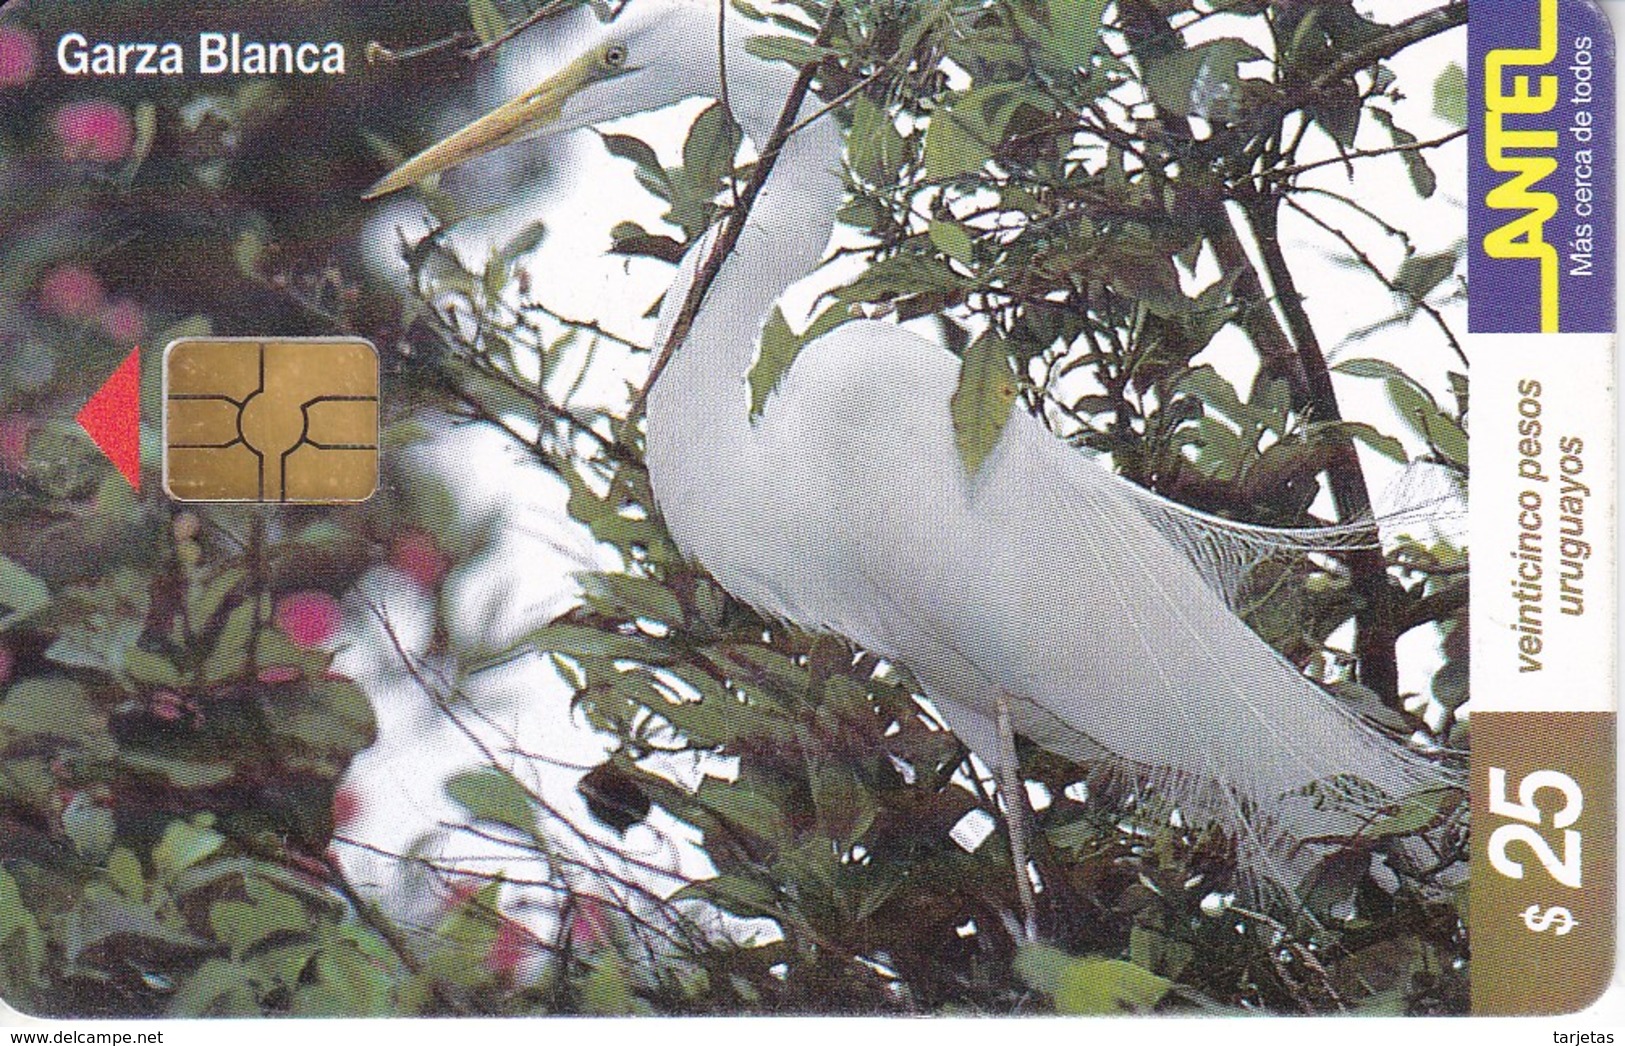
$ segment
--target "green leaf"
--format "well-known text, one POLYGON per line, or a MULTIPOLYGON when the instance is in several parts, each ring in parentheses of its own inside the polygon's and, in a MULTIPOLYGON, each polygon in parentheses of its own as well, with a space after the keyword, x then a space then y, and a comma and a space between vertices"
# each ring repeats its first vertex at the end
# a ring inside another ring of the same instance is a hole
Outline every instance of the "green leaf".
POLYGON ((640 139, 628 135, 600 133, 600 138, 611 155, 634 162, 641 175, 654 179, 657 185, 662 185, 665 191, 656 193, 669 199, 670 189, 669 179, 653 148, 640 139))
POLYGON ((650 665, 666 665, 676 660, 672 650, 660 640, 640 634, 625 634, 605 629, 567 623, 553 623, 530 634, 515 648, 557 653, 579 659, 628 660, 650 665))
POLYGON ((315 955, 313 983, 301 985, 294 998, 292 1012, 300 1016, 348 1017, 395 1015, 398 1011, 393 1005, 394 974, 389 967, 383 965, 378 956, 368 955, 357 939, 341 939, 325 946, 315 955))
POLYGON ((812 773, 810 781, 812 797, 821 827, 843 850, 852 846, 870 829, 878 813, 878 805, 874 795, 863 785, 849 766, 833 762, 819 767, 812 773))
POLYGON ((278 944, 262 949, 253 958, 252 964, 255 970, 284 986, 294 985, 309 967, 310 961, 321 946, 309 934, 301 934, 286 944, 278 944))
POLYGON ((1313 427, 1318 434, 1333 433, 1341 433, 1364 444, 1374 451, 1400 464, 1408 463, 1409 459, 1402 442, 1396 438, 1382 433, 1367 423, 1342 421, 1313 427))
POLYGON ((777 911, 777 899, 772 888, 756 879, 733 873, 723 873, 711 879, 689 883, 673 895, 672 900, 697 899, 707 900, 736 915, 749 918, 769 916, 777 911))
POLYGON ((758 35, 746 39, 746 50, 754 56, 768 60, 783 61, 798 67, 821 61, 835 53, 829 48, 820 46, 796 37, 777 35, 768 36, 758 35))
POLYGON ((1175 388, 1179 391, 1188 391, 1196 395, 1207 407, 1216 409, 1227 417, 1239 423, 1247 421, 1249 411, 1242 403, 1234 387, 1209 364, 1203 364, 1189 371, 1180 378, 1175 388))
POLYGON ((991 158, 993 143, 981 137, 978 132, 980 121, 968 119, 951 107, 943 107, 934 112, 927 127, 924 142, 924 156, 927 176, 932 180, 941 181, 976 172, 991 158))
POLYGON ((1367 358, 1359 358, 1340 362, 1331 368, 1334 372, 1362 378, 1397 378, 1409 380, 1407 375, 1396 366, 1384 360, 1367 358))
POLYGON ((112 847, 115 836, 114 816, 112 810, 93 801, 88 792, 80 792, 66 805, 61 818, 64 831, 78 853, 88 861, 99 862, 107 856, 112 847))
POLYGON ((1135 925, 1130 932, 1129 958, 1136 966, 1177 979, 1197 956, 1192 944, 1144 926, 1135 925))
POLYGON ((956 222, 949 221, 931 220, 929 227, 929 237, 934 245, 952 258, 967 266, 974 265, 974 250, 971 236, 964 226, 956 222))
POLYGON ((215 684, 239 677, 246 671, 250 646, 257 623, 255 600, 249 599, 234 608, 227 617, 220 634, 203 665, 203 676, 205 684, 215 684))
POLYGON ((222 900, 215 903, 209 910, 210 925, 217 937, 231 947, 233 958, 239 958, 246 952, 276 934, 309 931, 311 923, 309 915, 299 900, 253 876, 245 878, 244 887, 249 901, 222 900))
POLYGON ((775 650, 754 644, 730 644, 706 649, 708 654, 733 670, 737 681, 749 682, 765 691, 763 698, 769 700, 778 698, 793 699, 808 692, 810 678, 808 669, 775 650))
POLYGON ((1172 982, 1130 962, 1090 957, 1073 958, 1055 948, 1045 945, 1027 945, 1016 955, 1015 970, 1031 987, 1052 997, 1058 1012, 1071 1015, 1111 1015, 1129 1012, 1146 1012, 1159 1003, 1173 986, 1172 982))
POLYGON ((734 827, 771 844, 782 843, 790 837, 790 830, 783 811, 774 799, 760 793, 748 785, 740 782, 731 783, 712 777, 705 777, 695 795, 700 803, 734 827))
POLYGON ((595 608, 606 613, 634 618, 644 618, 678 627, 686 620, 683 608, 672 590, 652 579, 622 574, 583 572, 575 576, 582 588, 584 599, 595 608))
POLYGON ((974 476, 996 444, 1008 420, 1019 391, 1006 344, 1002 337, 990 332, 975 340, 966 350, 957 387, 950 401, 956 444, 967 472, 974 476))
POLYGON ((471 24, 482 42, 488 44, 501 37, 507 28, 507 24, 493 0, 469 0, 469 11, 471 24))
POLYGON ((191 933, 173 913, 166 913, 162 918, 146 904, 136 903, 118 894, 104 881, 92 881, 84 887, 80 903, 59 922, 63 952, 68 964, 75 965, 86 952, 113 938, 136 938, 135 947, 142 951, 156 947, 172 954, 179 952, 199 957, 218 950, 216 942, 191 933))
POLYGON ((134 122, 135 133, 129 156, 120 174, 121 182, 127 187, 142 164, 150 154, 157 137, 157 107, 150 101, 142 101, 135 107, 134 122))
POLYGON ((187 612, 189 623, 193 629, 202 629, 208 626, 224 604, 229 596, 246 578, 246 572, 239 568, 229 568, 202 584, 189 585, 187 600, 187 612))
POLYGON ((775 306, 762 330, 758 355, 747 376, 750 392, 750 413, 753 418, 760 415, 767 399, 796 358, 802 346, 802 341, 790 327, 781 309, 775 306))
POLYGON ((717 183, 727 177, 733 169, 734 161, 741 139, 741 132, 719 102, 706 107, 696 118, 683 145, 684 171, 689 177, 693 185, 706 195, 710 194, 717 183))
POLYGON ((612 245, 609 252, 622 255, 651 257, 673 264, 679 263, 686 248, 683 242, 671 237, 652 233, 633 222, 619 222, 611 230, 612 245))
POLYGON ((634 994, 626 963, 617 955, 610 955, 599 961, 590 971, 579 988, 586 1013, 604 1016, 618 1016, 649 1012, 649 1005, 634 994))
POLYGON ((44 964, 46 939, 29 909, 25 906, 17 883, 4 869, 0 867, 0 987, 5 987, 9 997, 13 988, 32 987, 39 983, 44 964))
POLYGON ((1456 420, 1441 410, 1431 394, 1401 369, 1385 361, 1370 359, 1357 359, 1343 362, 1334 368, 1337 372, 1359 377, 1384 379, 1389 397, 1396 411, 1406 423, 1427 445, 1452 462, 1468 465, 1469 445, 1467 433, 1456 420))
POLYGON ((44 582, 6 556, 0 554, 0 631, 8 629, 32 616, 48 606, 51 601, 50 591, 44 582))
POLYGON ((835 291, 842 302, 880 302, 950 290, 964 285, 964 281, 948 266, 935 257, 924 257, 910 252, 880 259, 852 281, 835 291))
POLYGON ((1452 62, 1439 73, 1433 85, 1433 113, 1459 127, 1466 127, 1468 118, 1467 107, 1467 80, 1465 71, 1460 64, 1452 62))
MULTIPOLYGON (((1429 165, 1423 152, 1413 148, 1406 148, 1398 154, 1405 164, 1414 188, 1420 198, 1430 198, 1437 189, 1437 177, 1429 165)), ((1368 111, 1377 122, 1388 130, 1396 146, 1414 146, 1418 141, 1415 135, 1397 125, 1391 113, 1372 106, 1368 111)))
POLYGON ((99 707, 90 699, 84 687, 76 681, 63 677, 30 677, 12 686, 0 702, 0 736, 7 732, 21 735, 52 736, 78 740, 105 733, 106 719, 99 707))
POLYGON ((509 772, 496 767, 483 767, 454 775, 445 783, 445 793, 453 800, 465 808, 473 818, 509 826, 532 838, 538 833, 536 817, 529 794, 509 772))
POLYGON ((180 688, 185 682, 179 670, 165 658, 138 648, 131 648, 125 652, 124 659, 125 671, 136 683, 145 685, 172 688, 180 688))
POLYGON ((1070 72, 1087 63, 1097 44, 1103 25, 1103 17, 1108 0, 1049 0, 1047 7, 1049 29, 1039 40, 1042 57, 1050 68, 1070 72))
POLYGON ((69 668, 85 668, 114 675, 123 673, 123 653, 136 644, 141 635, 142 623, 139 617, 127 617, 115 610, 120 616, 97 615, 64 623, 56 641, 45 651, 47 659, 69 668))
POLYGON ((159 879, 169 881, 187 869, 202 862, 219 850, 226 838, 211 828, 212 818, 207 815, 200 815, 191 821, 175 821, 170 823, 152 853, 154 869, 159 879))
POLYGON ((506 242, 496 253, 498 264, 505 268, 510 267, 518 260, 538 247, 545 238, 547 230, 545 224, 539 220, 528 224, 506 242))
POLYGON ((1422 300, 1446 280, 1454 274, 1459 259, 1454 249, 1431 254, 1412 255, 1405 259, 1394 279, 1394 284, 1397 289, 1418 301, 1422 300))
POLYGON ((229 780, 235 773, 235 767, 229 762, 201 762, 126 749, 120 752, 118 759, 120 765, 130 770, 162 774, 175 787, 183 789, 209 788, 229 780))
POLYGON ((1435 700, 1452 713, 1470 698, 1470 663, 1467 659, 1458 657, 1447 661, 1435 674, 1429 687, 1435 700))
POLYGON ((1446 811, 1458 802, 1460 793, 1447 787, 1422 791, 1407 796, 1385 815, 1375 820, 1360 832, 1362 838, 1372 839, 1416 834, 1436 824, 1446 811))
POLYGON ((142 868, 139 859, 129 850, 121 846, 112 850, 106 865, 109 880, 119 893, 130 900, 139 901, 143 900, 145 895, 145 882, 142 868))
POLYGON ((360 688, 348 680, 318 679, 303 687, 287 687, 267 690, 261 699, 275 735, 294 740, 314 754, 321 753, 335 776, 342 771, 351 756, 373 742, 375 735, 375 724, 371 705, 360 688))
POLYGON ((849 163, 858 176, 873 185, 884 187, 895 182, 905 160, 905 142, 888 111, 865 95, 859 94, 853 104, 853 125, 847 141, 849 163))
POLYGON ((1146 87, 1158 105, 1183 118, 1206 112, 1210 99, 1232 97, 1240 90, 1239 64, 1264 57, 1255 47, 1238 38, 1222 38, 1170 53, 1144 57, 1146 87))
POLYGON ((1305 112, 1345 151, 1354 147, 1361 117, 1366 109, 1360 94, 1352 81, 1345 80, 1332 83, 1327 87, 1321 101, 1305 106, 1305 112))
POLYGON ((784 719, 778 706, 767 700, 761 700, 759 688, 747 686, 741 688, 746 696, 742 698, 701 671, 679 665, 671 671, 700 692, 700 700, 673 701, 660 691, 652 690, 643 694, 617 689, 633 700, 664 718, 694 745, 704 747, 735 743, 742 739, 763 740, 787 740, 793 736, 793 729, 784 719))
POLYGON ((171 1017, 206 1016, 257 1016, 260 1012, 249 971, 239 965, 221 958, 211 958, 198 967, 183 983, 170 1004, 168 1012, 171 1017))
POLYGON ((1456 464, 1464 466, 1469 465, 1469 440, 1466 431, 1453 419, 1442 413, 1436 413, 1428 419, 1426 436, 1430 445, 1443 457, 1456 464))

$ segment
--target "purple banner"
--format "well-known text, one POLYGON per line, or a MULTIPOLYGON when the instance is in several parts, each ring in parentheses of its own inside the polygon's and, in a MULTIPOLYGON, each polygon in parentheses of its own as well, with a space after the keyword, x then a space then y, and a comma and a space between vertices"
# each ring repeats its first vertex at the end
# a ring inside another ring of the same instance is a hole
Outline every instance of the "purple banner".
POLYGON ((1473 0, 1470 6, 1468 83, 1471 142, 1469 180, 1469 330, 1476 332, 1609 332, 1614 330, 1614 45, 1607 20, 1588 0, 1473 0))

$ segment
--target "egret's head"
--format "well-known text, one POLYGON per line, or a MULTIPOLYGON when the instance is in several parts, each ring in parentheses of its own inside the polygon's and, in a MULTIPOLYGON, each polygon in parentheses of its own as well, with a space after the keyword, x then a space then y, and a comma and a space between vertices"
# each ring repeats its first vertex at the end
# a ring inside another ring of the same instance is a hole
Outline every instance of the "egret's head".
MULTIPOLYGON (((406 161, 372 186, 364 195, 368 199, 390 193, 502 146, 544 132, 560 133, 667 106, 692 96, 718 96, 721 91, 717 57, 717 6, 703 0, 633 0, 615 21, 594 27, 579 44, 576 56, 550 78, 406 161)), ((736 75, 746 91, 764 75, 776 75, 741 46, 746 29, 729 9, 727 60, 731 96, 736 75)))

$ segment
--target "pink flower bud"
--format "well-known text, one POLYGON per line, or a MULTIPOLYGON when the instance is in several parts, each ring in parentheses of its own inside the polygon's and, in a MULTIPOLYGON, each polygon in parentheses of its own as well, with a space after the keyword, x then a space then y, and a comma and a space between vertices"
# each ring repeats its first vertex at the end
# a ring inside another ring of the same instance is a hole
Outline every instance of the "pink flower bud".
POLYGON ((22 29, 9 25, 0 25, 0 88, 22 85, 31 79, 37 67, 37 50, 33 36, 22 29))
POLYGON ((114 341, 121 345, 134 345, 141 337, 145 330, 144 311, 138 303, 128 299, 121 299, 110 303, 102 316, 103 327, 114 341))
POLYGON ((153 716, 165 722, 174 722, 182 718, 186 711, 186 702, 181 696, 166 690, 159 690, 152 695, 149 702, 149 706, 153 716))
POLYGON ((26 415, 14 414, 0 417, 0 471, 21 472, 26 466, 31 434, 33 427, 31 420, 26 415))
POLYGON ((275 625, 296 645, 305 648, 313 648, 327 643, 337 631, 342 616, 339 604, 331 595, 320 591, 308 590, 290 594, 281 598, 277 603, 274 614, 275 625))
POLYGON ((357 792, 349 788, 341 788, 335 791, 332 803, 332 816, 335 829, 342 829, 354 823, 360 814, 362 806, 361 798, 357 792))
POLYGON ((63 318, 88 319, 97 316, 104 306, 104 291, 100 280, 94 272, 76 265, 61 265, 48 272, 39 282, 39 296, 42 306, 48 311, 63 318))
POLYGON ((65 104, 56 114, 55 127, 66 160, 110 163, 125 159, 130 153, 134 140, 134 123, 126 109, 117 103, 98 99, 89 99, 65 104))
POLYGON ((535 953, 535 944, 527 930, 515 921, 504 917, 500 923, 496 937, 489 949, 486 959, 486 967, 504 981, 512 981, 523 963, 535 953))
POLYGON ((390 564, 423 589, 433 589, 442 581, 450 567, 450 560, 439 548, 432 535, 418 530, 406 532, 398 541, 391 552, 390 564))
POLYGON ((570 929, 572 939, 577 945, 589 949, 594 949, 608 943, 610 935, 610 923, 603 905, 597 898, 581 895, 576 898, 570 929))

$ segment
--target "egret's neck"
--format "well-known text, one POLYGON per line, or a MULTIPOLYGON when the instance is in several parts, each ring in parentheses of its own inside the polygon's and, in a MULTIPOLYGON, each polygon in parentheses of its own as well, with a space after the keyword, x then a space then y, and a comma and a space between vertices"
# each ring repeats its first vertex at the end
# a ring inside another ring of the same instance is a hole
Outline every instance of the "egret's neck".
MULTIPOLYGON (((814 269, 822 259, 842 201, 841 138, 837 122, 828 114, 802 128, 787 141, 754 204, 736 246, 719 271, 688 334, 650 393, 648 408, 650 465, 659 469, 664 449, 681 447, 684 456, 740 453, 751 429, 746 379, 765 318, 785 288, 814 269)), ((715 229, 687 256, 662 308, 661 343, 716 236, 715 229)), ((761 148, 771 133, 780 106, 739 113, 744 132, 761 148)), ((816 113, 822 104, 812 96, 803 107, 803 114, 816 113)))

